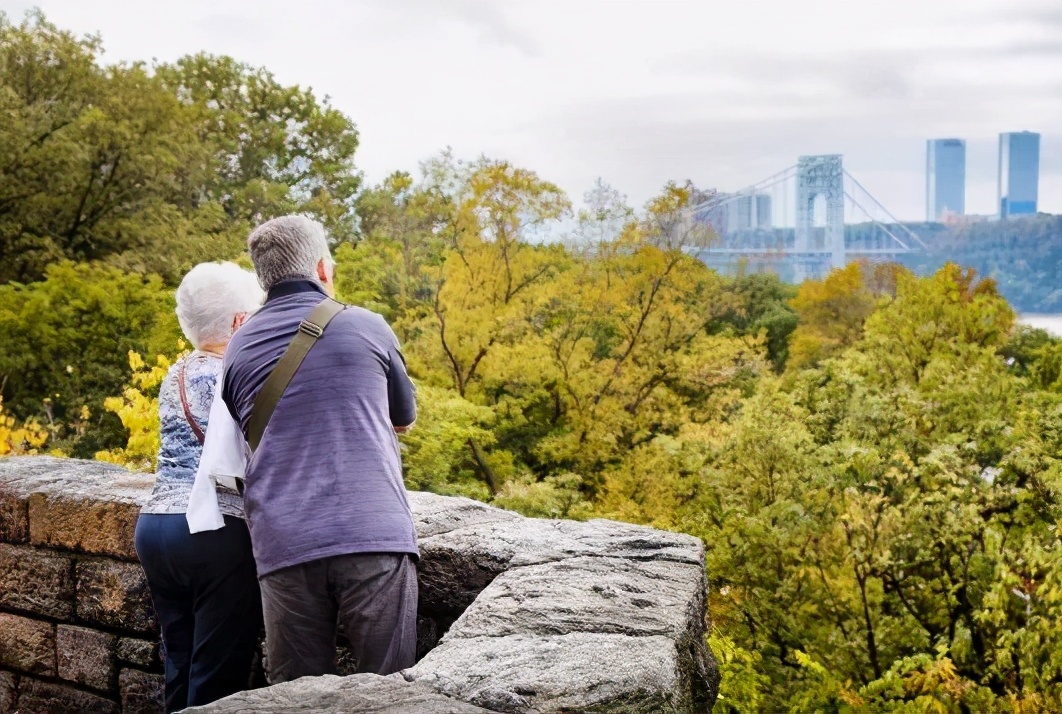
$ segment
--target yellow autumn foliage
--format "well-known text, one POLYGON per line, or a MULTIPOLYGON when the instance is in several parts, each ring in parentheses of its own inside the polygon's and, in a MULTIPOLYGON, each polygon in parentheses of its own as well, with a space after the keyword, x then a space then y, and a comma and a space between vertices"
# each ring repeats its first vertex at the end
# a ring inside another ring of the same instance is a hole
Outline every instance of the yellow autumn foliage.
POLYGON ((147 364, 141 355, 134 351, 129 351, 128 358, 132 373, 130 381, 120 396, 106 398, 104 407, 118 416, 129 435, 125 448, 97 452, 94 457, 98 460, 118 464, 133 470, 154 472, 159 444, 158 388, 175 360, 171 360, 164 355, 157 355, 153 365, 147 364))
POLYGON ((24 422, 20 422, 13 416, 4 412, 2 395, 0 397, 0 456, 35 454, 41 449, 48 440, 49 436, 48 430, 33 418, 24 422))

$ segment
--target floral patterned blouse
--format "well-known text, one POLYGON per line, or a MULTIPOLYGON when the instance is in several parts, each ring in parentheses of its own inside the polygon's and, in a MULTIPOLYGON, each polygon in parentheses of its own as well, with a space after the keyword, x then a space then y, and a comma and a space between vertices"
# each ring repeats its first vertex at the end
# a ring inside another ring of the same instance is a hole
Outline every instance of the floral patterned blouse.
MULTIPOLYGON (((202 447, 187 419, 181 401, 179 386, 180 366, 184 364, 185 393, 189 409, 195 421, 204 432, 208 429, 208 417, 215 390, 216 382, 222 371, 222 358, 196 350, 173 365, 164 379, 159 394, 160 447, 157 460, 156 479, 152 493, 140 512, 147 514, 185 514, 202 451, 202 447)), ((243 498, 231 492, 218 491, 219 506, 223 514, 244 518, 243 498)))

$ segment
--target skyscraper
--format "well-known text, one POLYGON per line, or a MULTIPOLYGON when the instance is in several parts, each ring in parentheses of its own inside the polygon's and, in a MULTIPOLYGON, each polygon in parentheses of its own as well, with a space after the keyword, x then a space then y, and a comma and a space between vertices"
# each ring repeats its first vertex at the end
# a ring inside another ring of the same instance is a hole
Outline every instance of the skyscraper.
POLYGON ((726 205, 727 216, 726 221, 727 231, 732 232, 753 229, 770 229, 773 224, 772 205, 771 196, 764 194, 745 194, 738 196, 732 201, 726 205))
POLYGON ((756 208, 756 224, 758 228, 765 229, 769 229, 773 227, 773 219, 772 200, 771 196, 763 194, 759 194, 755 196, 756 208))
POLYGON ((947 212, 962 215, 965 211, 965 178, 966 146, 965 141, 958 139, 932 139, 927 141, 926 185, 926 219, 930 222, 940 221, 947 212))
POLYGON ((999 214, 1001 219, 1021 215, 1031 215, 1037 212, 1040 143, 1040 134, 1026 131, 999 134, 998 198, 999 214))

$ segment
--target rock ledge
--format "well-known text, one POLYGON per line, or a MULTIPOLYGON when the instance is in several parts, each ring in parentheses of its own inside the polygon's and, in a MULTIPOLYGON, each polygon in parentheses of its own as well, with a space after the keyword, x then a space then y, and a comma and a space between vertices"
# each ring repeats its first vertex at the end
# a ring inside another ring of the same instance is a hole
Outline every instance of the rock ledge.
MULTIPOLYGON (((418 664, 399 674, 313 677, 234 695, 208 706, 186 710, 212 714, 252 712, 344 712, 433 714, 555 712, 709 712, 716 698, 719 674, 706 644, 704 553, 701 542, 690 536, 604 520, 584 522, 531 519, 468 499, 415 492, 409 494, 421 547, 418 664)), ((151 636, 157 629, 131 542, 139 504, 149 494, 153 478, 93 462, 38 457, 0 458, 0 610, 10 642, 0 638, 0 712, 6 711, 18 695, 18 708, 72 711, 155 712, 158 702, 157 658, 151 636), (85 658, 99 649, 100 662, 85 658)))

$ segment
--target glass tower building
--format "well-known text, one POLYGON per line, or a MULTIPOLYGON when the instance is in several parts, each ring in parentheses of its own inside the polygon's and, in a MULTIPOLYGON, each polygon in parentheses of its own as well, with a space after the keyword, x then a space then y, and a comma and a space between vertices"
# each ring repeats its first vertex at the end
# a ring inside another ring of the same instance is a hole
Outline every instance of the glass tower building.
POLYGON ((964 140, 952 139, 932 139, 927 141, 926 190, 926 220, 930 222, 941 221, 947 213, 963 215, 965 211, 965 187, 966 145, 964 140))
POLYGON ((1026 131, 999 134, 998 202, 999 218, 1004 219, 1012 216, 1031 215, 1037 212, 1040 143, 1040 134, 1026 131))
POLYGON ((772 200, 770 195, 761 194, 740 195, 726 205, 726 226, 728 232, 753 229, 771 229, 773 224, 772 200))

